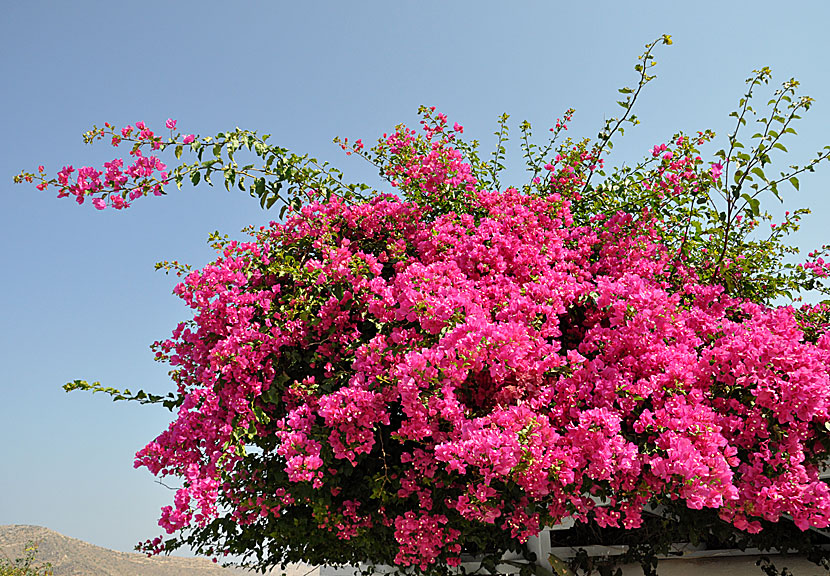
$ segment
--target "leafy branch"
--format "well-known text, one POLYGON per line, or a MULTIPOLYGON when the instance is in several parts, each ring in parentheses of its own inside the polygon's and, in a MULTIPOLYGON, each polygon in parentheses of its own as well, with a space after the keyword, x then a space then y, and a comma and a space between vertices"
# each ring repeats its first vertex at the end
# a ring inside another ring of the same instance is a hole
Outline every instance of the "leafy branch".
POLYGON ((171 392, 164 396, 151 394, 141 390, 135 393, 132 392, 128 389, 120 390, 110 387, 105 387, 98 381, 90 383, 84 380, 75 380, 64 385, 63 388, 66 392, 77 390, 87 391, 93 393, 103 393, 112 397, 112 401, 135 401, 141 404, 161 404, 166 408, 171 411, 180 406, 183 402, 185 397, 171 392))
POLYGON ((497 144, 495 149, 492 154, 492 160, 489 164, 488 169, 490 176, 490 183, 494 189, 499 189, 500 185, 498 175, 505 167, 503 163, 506 157, 505 143, 507 142, 508 138, 509 127, 507 123, 509 118, 509 114, 503 113, 498 120, 498 130, 493 134, 497 136, 497 144))
MULTIPOLYGON (((269 135, 258 137, 256 133, 238 128, 234 131, 217 134, 216 139, 206 138, 190 143, 191 150, 196 154, 198 161, 192 164, 183 164, 175 169, 171 175, 171 180, 179 186, 188 178, 195 187, 202 179, 212 186, 211 175, 215 173, 222 174, 226 189, 237 188, 259 199, 261 207, 269 209, 278 202, 283 204, 280 216, 289 208, 297 210, 307 199, 318 198, 328 200, 334 195, 349 203, 359 202, 368 185, 345 183, 342 172, 328 163, 309 156, 290 153, 287 149, 266 143, 269 135), (261 165, 250 163, 240 166, 236 159, 236 153, 240 150, 248 150, 264 161, 261 165), (205 150, 210 150, 214 158, 204 159, 205 150)), ((181 158, 184 146, 178 143, 175 148, 176 157, 181 158)))
MULTIPOLYGON (((612 138, 618 130, 622 136, 624 132, 623 124, 627 122, 632 125, 637 125, 639 121, 632 111, 638 97, 645 86, 657 76, 648 74, 648 70, 656 65, 652 52, 658 44, 672 45, 671 35, 664 35, 660 38, 645 45, 646 51, 637 59, 641 61, 633 68, 640 74, 636 88, 624 87, 618 90, 626 98, 616 103, 624 109, 623 115, 618 118, 614 117, 607 119, 603 128, 597 135, 597 140, 592 151, 592 157, 598 160, 606 149, 611 150, 613 146, 612 138)), ((590 167, 582 189, 583 194, 589 190, 590 181, 596 170, 590 167)))

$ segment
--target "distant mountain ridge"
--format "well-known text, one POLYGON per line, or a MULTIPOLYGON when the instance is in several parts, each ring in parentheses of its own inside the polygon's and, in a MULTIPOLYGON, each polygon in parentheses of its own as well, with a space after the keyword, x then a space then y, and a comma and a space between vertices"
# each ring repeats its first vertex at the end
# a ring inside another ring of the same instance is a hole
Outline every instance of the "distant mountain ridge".
MULTIPOLYGON (((163 556, 149 558, 144 554, 118 552, 94 545, 78 539, 68 537, 44 527, 24 525, 1 525, 0 530, 0 554, 12 559, 22 556, 25 545, 30 542, 38 544, 37 561, 52 563, 55 576, 253 576, 253 572, 235 568, 224 568, 205 558, 187 558, 163 556)), ((312 568, 304 566, 291 566, 284 571, 287 576, 304 576, 312 568)), ((281 570, 273 570, 272 575, 283 574, 281 570)))

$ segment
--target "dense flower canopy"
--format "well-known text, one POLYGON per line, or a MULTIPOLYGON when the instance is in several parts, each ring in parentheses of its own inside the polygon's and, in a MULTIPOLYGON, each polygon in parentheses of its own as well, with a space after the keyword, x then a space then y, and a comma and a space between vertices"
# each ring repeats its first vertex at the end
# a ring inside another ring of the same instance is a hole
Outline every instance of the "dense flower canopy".
MULTIPOLYGON (((766 241, 752 238, 763 216, 755 197, 815 165, 830 153, 774 181, 763 174, 769 153, 808 98, 784 108, 798 83, 778 91, 770 121, 784 125, 747 155, 730 148, 705 163, 696 148, 714 137, 708 131, 658 144, 637 169, 618 169, 598 185, 590 180, 603 169, 603 156, 646 81, 650 44, 637 90, 624 89, 626 115, 609 121, 597 142, 555 142, 573 112, 567 111, 546 148, 529 144, 530 126, 522 126, 531 185, 515 188, 499 185, 506 116, 492 163, 480 160, 475 146, 460 139, 464 128, 425 108, 422 132, 400 126, 367 152, 361 140, 341 147, 374 163, 398 195, 343 184, 338 172, 312 159, 291 155, 242 130, 205 139, 175 133, 165 142, 142 124, 118 130, 110 125, 89 132, 89 141, 111 134, 113 146, 133 138, 133 166, 114 161, 103 170, 65 168, 50 182, 42 170, 21 177, 98 207, 122 208, 172 182, 198 181, 220 171, 229 187, 251 181, 251 191, 270 207, 289 184, 288 218, 251 231, 245 243, 216 238, 217 260, 196 271, 172 264, 184 278, 175 291, 193 310, 193 317, 155 345, 157 358, 172 365, 177 391, 165 400, 140 393, 131 399, 163 402, 178 413, 168 428, 136 455, 136 466, 183 480, 172 505, 163 509, 160 525, 182 538, 145 544, 153 552, 188 544, 202 552, 250 554, 260 568, 298 559, 315 563, 379 562, 437 572, 459 564, 462 554, 498 554, 567 519, 603 530, 637 531, 653 516, 687 523, 693 537, 716 538, 693 519, 711 510, 730 534, 756 535, 784 518, 801 530, 830 527, 830 488, 820 476, 830 445, 830 341, 827 306, 772 305, 795 290, 821 288, 828 269, 820 250, 798 267, 783 264, 785 234, 795 228, 800 212, 789 214, 766 241), (194 151, 199 161, 171 169, 141 147, 159 150, 194 151), (243 148, 266 160, 263 168, 239 167, 232 155, 243 148)), ((766 68, 752 77, 739 124, 753 89, 769 77, 766 68)), ((73 385, 130 396, 78 381, 73 385)))
POLYGON ((800 528, 830 526, 830 490, 817 476, 825 451, 830 393, 830 336, 806 343, 791 308, 771 309, 723 294, 722 287, 699 284, 693 272, 671 261, 648 218, 635 222, 629 215, 597 216, 589 227, 574 224, 567 201, 555 194, 541 199, 512 190, 479 194, 473 215, 449 213, 429 222, 418 205, 385 195, 353 208, 338 201, 310 204, 297 215, 258 231, 253 242, 227 245, 217 262, 187 276, 176 292, 195 310, 195 318, 158 347, 175 368, 184 403, 171 428, 138 454, 137 465, 188 479, 161 521, 171 531, 214 519, 218 494, 238 522, 278 523, 287 507, 306 508, 320 527, 345 540, 394 528, 397 565, 456 561, 461 548, 457 526, 473 522, 495 525, 521 541, 567 516, 605 526, 639 527, 645 506, 679 498, 691 509, 718 508, 721 517, 742 530, 760 531, 759 518, 774 521, 788 513, 800 528), (248 429, 270 473, 279 468, 278 482, 260 477, 239 479, 247 461, 233 434, 248 429), (383 471, 369 482, 347 483, 352 472, 383 471))

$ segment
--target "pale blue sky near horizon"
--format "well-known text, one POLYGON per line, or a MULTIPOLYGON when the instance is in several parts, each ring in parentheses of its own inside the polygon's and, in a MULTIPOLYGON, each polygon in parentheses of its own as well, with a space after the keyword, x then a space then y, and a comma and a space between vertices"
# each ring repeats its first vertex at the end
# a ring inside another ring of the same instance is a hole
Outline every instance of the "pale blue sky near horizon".
MULTIPOLYGON (((46 2, 7 2, 0 24, 2 126, 0 240, 6 251, 0 287, 0 400, 0 524, 36 524, 115 550, 130 551, 138 541, 159 535, 158 512, 173 496, 144 469, 133 470, 133 454, 164 429, 172 415, 162 408, 115 403, 100 395, 62 392, 61 384, 74 379, 98 380, 109 386, 165 392, 170 388, 166 366, 154 363, 149 344, 166 336, 189 312, 171 293, 176 278, 153 271, 153 263, 167 258, 202 266, 212 258, 205 240, 214 229, 236 236, 243 227, 276 219, 243 193, 201 186, 138 201, 128 211, 99 211, 11 181, 16 172, 42 164, 53 174, 64 165, 100 165, 119 153, 102 142, 85 147, 80 135, 95 123, 126 124, 141 120, 161 131, 167 117, 176 118, 181 131, 207 135, 238 126, 272 134, 272 142, 334 162, 353 178, 380 186, 371 167, 345 155, 331 140, 340 135, 370 142, 402 121, 416 127, 418 104, 435 105, 491 151, 496 117, 509 112, 515 136, 519 120, 530 120, 541 138, 567 107, 577 108, 569 135, 594 137, 606 117, 617 113, 618 88, 636 82, 633 67, 646 42, 670 33, 675 44, 657 49, 657 80, 647 88, 636 110, 643 123, 619 139, 609 162, 634 161, 676 132, 714 128, 723 143, 734 122, 729 117, 753 68, 772 67, 775 85, 794 76, 817 102, 787 144, 791 153, 778 166, 805 161, 830 142, 829 2, 781 3, 777 1, 620 2, 566 3, 549 1, 250 2, 46 2)), ((787 208, 810 206, 814 212, 796 239, 805 250, 830 242, 830 169, 802 177, 800 193, 786 191, 787 208)), ((521 178, 522 155, 513 147, 510 175, 521 178)))

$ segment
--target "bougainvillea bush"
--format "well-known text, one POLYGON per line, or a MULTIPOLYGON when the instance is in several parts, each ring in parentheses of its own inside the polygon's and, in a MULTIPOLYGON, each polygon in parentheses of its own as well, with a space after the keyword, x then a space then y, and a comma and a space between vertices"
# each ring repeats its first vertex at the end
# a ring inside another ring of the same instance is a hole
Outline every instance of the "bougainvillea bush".
MULTIPOLYGON (((752 96, 771 78, 768 68, 755 72, 736 113, 737 129, 708 161, 700 155, 714 133, 677 134, 653 148, 639 166, 605 169, 604 157, 626 125, 638 123, 631 107, 649 80, 654 42, 639 60, 637 87, 621 89, 623 115, 608 121, 595 140, 562 139, 573 111, 558 120, 546 145, 535 144, 529 123, 520 124, 521 144, 529 173, 526 184, 510 187, 498 181, 506 155, 507 117, 501 118, 493 157, 480 158, 477 143, 463 140, 463 127, 431 108, 422 108, 420 129, 399 126, 368 149, 359 141, 337 140, 345 151, 374 163, 389 186, 385 192, 347 183, 331 166, 268 144, 266 139, 241 130, 207 138, 181 134, 169 119, 170 138, 158 136, 144 125, 94 128, 86 138, 132 143, 131 160, 108 162, 103 169, 64 167, 54 179, 40 171, 18 177, 96 207, 122 209, 142 196, 163 194, 165 186, 222 177, 225 186, 248 190, 266 206, 284 205, 280 220, 251 230, 243 242, 215 236, 216 260, 197 271, 176 263, 161 263, 183 276, 175 291, 194 311, 167 339, 154 343, 157 359, 170 363, 177 391, 165 397, 120 391, 79 380, 67 386, 109 392, 114 398, 163 403, 177 414, 168 428, 136 454, 135 464, 159 476, 181 479, 173 504, 162 510, 160 524, 174 538, 149 540, 142 547, 151 554, 187 545, 209 555, 236 554, 262 570, 289 561, 338 564, 366 561, 435 573, 450 571, 466 555, 480 556, 490 568, 505 550, 521 550, 526 539, 571 517, 577 525, 554 536, 567 544, 629 544, 626 560, 640 560, 649 570, 674 540, 730 548, 790 549, 822 562, 823 528, 830 526, 830 488, 820 476, 830 448, 830 340, 826 305, 798 303, 800 292, 826 293, 824 248, 799 261, 785 240, 805 211, 796 211, 774 224, 759 203, 829 156, 827 149, 808 163, 772 178, 765 173, 793 122, 812 100, 796 95, 797 81, 783 83, 759 118, 751 107, 752 96), (169 169, 156 155, 166 150, 195 158, 169 169), (740 144, 737 131, 749 121, 759 128, 748 145, 740 144), (256 160, 244 166, 236 154, 256 160)), ((600 569, 602 562, 581 555, 573 568, 600 569)))

